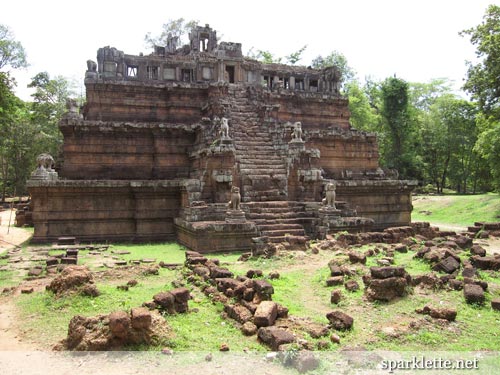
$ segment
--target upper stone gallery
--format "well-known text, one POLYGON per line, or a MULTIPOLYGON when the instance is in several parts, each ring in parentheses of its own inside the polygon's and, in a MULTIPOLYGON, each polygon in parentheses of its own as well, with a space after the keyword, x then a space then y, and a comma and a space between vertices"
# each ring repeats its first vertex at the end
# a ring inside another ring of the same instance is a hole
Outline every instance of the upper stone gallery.
POLYGON ((207 26, 192 29, 189 45, 179 46, 176 38, 170 36, 166 46, 156 46, 152 55, 133 56, 111 47, 99 48, 96 62, 89 59, 85 76, 86 102, 79 113, 73 102, 68 104, 68 113, 59 124, 64 140, 62 156, 56 162, 55 171, 42 160, 29 183, 34 207, 35 241, 48 242, 63 236, 75 236, 81 241, 132 241, 175 240, 197 251, 246 250, 264 244, 283 242, 290 248, 303 247, 308 238, 322 238, 328 233, 344 230, 352 231, 375 230, 410 224, 411 192, 416 182, 397 180, 397 173, 384 171, 379 166, 378 148, 375 135, 353 129, 349 123, 348 100, 340 95, 341 78, 338 68, 313 69, 309 67, 266 64, 243 56, 240 43, 217 42, 216 31, 207 26))

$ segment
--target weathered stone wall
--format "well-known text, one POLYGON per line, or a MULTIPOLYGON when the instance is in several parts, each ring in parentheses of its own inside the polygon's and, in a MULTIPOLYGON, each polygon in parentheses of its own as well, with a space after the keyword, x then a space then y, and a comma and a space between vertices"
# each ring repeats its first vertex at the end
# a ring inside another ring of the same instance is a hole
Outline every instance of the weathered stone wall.
POLYGON ((157 124, 109 122, 89 121, 66 119, 59 124, 64 137, 63 155, 65 159, 60 171, 60 176, 69 179, 81 180, 96 179, 122 179, 126 180, 141 179, 169 179, 189 176, 190 164, 188 153, 195 141, 195 126, 168 126, 157 124))
POLYGON ((411 221, 411 213, 412 209, 411 196, 411 192, 418 182, 414 181, 388 180, 373 180, 343 181, 337 181, 337 200, 347 202, 351 208, 356 210, 358 216, 360 216, 374 219, 373 230, 381 230, 390 227, 408 225, 411 221))
POLYGON ((28 187, 36 208, 32 218, 35 225, 34 242, 51 242, 62 236, 74 236, 83 241, 134 241, 175 240, 174 218, 178 216, 180 208, 182 181, 59 181, 31 181, 28 187))
POLYGON ((352 175, 367 178, 378 177, 373 175, 379 167, 379 157, 377 141, 375 135, 354 130, 344 131, 339 131, 335 129, 330 130, 316 131, 308 131, 308 147, 317 148, 320 152, 320 166, 324 171, 324 178, 345 179, 350 179, 352 175), (371 172, 372 176, 366 174, 371 172))
POLYGON ((252 238, 257 236, 256 226, 253 222, 235 223, 231 223, 216 221, 206 222, 190 222, 177 218, 176 220, 177 237, 177 241, 190 249, 205 253, 211 252, 234 251, 247 251, 251 250, 253 245, 252 238))
POLYGON ((87 100, 84 115, 87 120, 108 121, 166 122, 173 123, 183 123, 187 124, 199 121, 202 115, 202 106, 207 100, 207 92, 208 84, 172 83, 151 81, 146 86, 144 82, 130 81, 111 81, 104 83, 86 83, 87 100))
POLYGON ((278 92, 268 93, 265 98, 269 104, 279 106, 275 115, 277 120, 284 122, 288 121, 292 122, 301 121, 302 125, 304 131, 323 129, 331 127, 346 129, 350 128, 349 121, 350 113, 348 109, 348 103, 347 99, 337 96, 329 96, 318 93, 311 93, 296 91, 287 91, 283 90, 278 92))

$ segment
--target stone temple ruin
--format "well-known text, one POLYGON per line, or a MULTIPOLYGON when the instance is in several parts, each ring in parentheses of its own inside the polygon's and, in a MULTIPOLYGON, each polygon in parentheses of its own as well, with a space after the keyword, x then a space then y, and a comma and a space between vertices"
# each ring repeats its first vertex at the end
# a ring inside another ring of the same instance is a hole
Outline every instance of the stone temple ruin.
POLYGON ((336 66, 319 70, 306 67, 264 63, 242 56, 241 43, 217 42, 216 31, 207 26, 194 28, 190 35, 190 44, 178 48, 176 38, 170 38, 166 47, 156 47, 150 56, 133 56, 111 47, 99 48, 96 62, 88 60, 85 80, 87 100, 80 112, 73 101, 68 103, 68 112, 59 125, 64 138, 63 153, 54 170, 52 157, 43 155, 28 184, 34 207, 35 242, 50 242, 62 236, 74 236, 81 241, 140 241, 175 240, 192 249, 203 252, 245 249, 268 243, 286 243, 290 248, 303 246, 307 239, 322 238, 328 233, 347 230, 353 232, 406 225, 410 222, 413 182, 398 180, 396 175, 380 169, 376 135, 352 129, 349 123, 348 101, 339 93, 341 78, 336 66))

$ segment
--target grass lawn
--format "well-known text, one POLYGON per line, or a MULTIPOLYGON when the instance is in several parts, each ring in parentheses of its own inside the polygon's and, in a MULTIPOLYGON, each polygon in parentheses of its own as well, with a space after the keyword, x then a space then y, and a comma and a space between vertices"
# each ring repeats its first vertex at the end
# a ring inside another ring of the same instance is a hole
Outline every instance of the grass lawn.
POLYGON ((413 204, 412 221, 427 221, 436 224, 445 224, 463 226, 471 226, 477 221, 490 222, 500 221, 500 194, 489 193, 488 194, 472 195, 457 195, 429 196, 425 195, 413 197, 413 204))
MULTIPOLYGON (((322 249, 317 255, 310 252, 285 252, 281 256, 269 259, 251 259, 246 262, 238 262, 239 253, 208 254, 207 256, 217 258, 236 275, 245 275, 249 269, 261 269, 266 277, 271 271, 279 271, 281 278, 270 281, 274 288, 273 300, 289 308, 289 314, 294 319, 303 319, 315 324, 327 324, 326 312, 339 309, 355 318, 353 330, 346 332, 335 332, 340 336, 341 344, 330 343, 329 337, 313 338, 301 331, 296 333, 314 345, 326 340, 325 353, 351 348, 365 348, 370 350, 447 351, 500 350, 500 335, 497 328, 500 324, 500 313, 491 309, 490 300, 500 297, 500 271, 479 271, 479 278, 489 283, 485 304, 481 306, 466 304, 462 291, 451 291, 444 289, 428 290, 417 288, 410 290, 408 296, 387 303, 367 301, 364 297, 362 276, 384 256, 383 252, 368 258, 366 266, 348 264, 353 273, 349 278, 358 282, 360 290, 353 292, 346 291, 343 286, 327 287, 326 280, 330 275, 327 263, 335 257, 346 258, 346 255, 322 249), (455 322, 442 324, 414 311, 427 305, 455 308, 458 314, 455 322), (330 304, 330 294, 333 289, 341 289, 345 298, 337 305, 330 304)), ((182 264, 185 258, 185 248, 174 243, 144 245, 114 244, 106 251, 107 258, 97 257, 86 250, 79 252, 80 263, 89 265, 95 274, 96 284, 102 295, 94 298, 77 296, 57 298, 47 291, 14 297, 28 338, 50 347, 66 336, 69 320, 76 314, 92 316, 118 310, 128 310, 150 300, 158 292, 173 289, 172 281, 184 280, 185 268, 167 269, 161 268, 158 275, 133 274, 124 267, 122 275, 119 267, 109 269, 103 266, 103 259, 135 260, 150 258, 158 262, 182 264), (116 286, 124 284, 133 277, 139 284, 128 291, 117 290, 116 286)), ((177 351, 217 351, 221 343, 227 343, 233 351, 262 351, 268 349, 257 342, 256 337, 244 337, 235 323, 222 317, 222 305, 211 301, 194 286, 187 284, 194 298, 189 301, 190 313, 164 317, 174 332, 167 345, 177 351)), ((415 196, 413 220, 464 226, 471 225, 476 221, 500 221, 500 196, 492 194, 471 196, 415 196)), ((403 266, 413 276, 431 272, 430 264, 414 258, 415 252, 395 253, 394 264, 403 266)), ((15 275, 4 271, 0 276, 0 286, 16 285, 15 275)), ((377 245, 370 244, 355 249, 363 252, 377 245)), ((469 258, 470 254, 467 250, 460 254, 462 260, 469 258)), ((0 266, 5 265, 6 259, 0 259, 0 266)), ((154 351, 160 348, 147 348, 154 351)))

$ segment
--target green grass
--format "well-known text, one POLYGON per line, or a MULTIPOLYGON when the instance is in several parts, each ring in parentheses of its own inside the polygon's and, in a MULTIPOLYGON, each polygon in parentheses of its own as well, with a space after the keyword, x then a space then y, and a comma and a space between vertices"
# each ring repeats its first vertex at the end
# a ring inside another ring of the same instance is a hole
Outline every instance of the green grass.
POLYGON ((246 337, 229 321, 222 318, 221 314, 224 308, 220 303, 214 304, 206 297, 200 293, 194 292, 195 297, 189 304, 191 311, 196 311, 185 314, 179 314, 171 316, 167 316, 167 321, 173 329, 175 337, 169 343, 173 349, 183 351, 218 351, 222 343, 227 344, 232 351, 242 352, 245 348, 254 351, 263 351, 264 349, 257 341, 256 337, 246 337))
POLYGON ((489 194, 471 195, 456 195, 434 196, 414 196, 413 203, 412 221, 427 221, 433 223, 466 226, 472 226, 476 221, 491 222, 500 221, 500 194, 487 193, 489 194))
POLYGON ((114 251, 125 250, 130 252, 130 254, 120 255, 119 257, 125 260, 138 260, 147 258, 154 259, 158 262, 162 261, 166 263, 183 263, 185 259, 185 249, 176 243, 164 243, 162 244, 114 244, 108 249, 112 252, 114 251))
POLYGON ((33 332, 45 343, 52 343, 53 337, 64 338, 67 331, 68 323, 74 315, 92 316, 99 314, 108 314, 113 311, 120 310, 129 310, 134 307, 139 307, 144 302, 151 301, 155 293, 173 288, 170 283, 179 276, 176 271, 161 269, 159 276, 137 277, 138 285, 126 291, 119 290, 115 287, 120 284, 125 284, 127 280, 119 282, 114 280, 102 280, 95 283, 101 294, 96 298, 74 295, 57 298, 51 292, 45 292, 19 296, 17 302, 23 317, 26 321, 27 330, 33 332))
MULTIPOLYGON (((341 345, 330 344, 330 350, 361 346, 371 350, 500 350, 500 336, 497 330, 491 328, 500 325, 500 313, 493 311, 490 306, 491 299, 500 297, 500 272, 482 271, 479 276, 490 284, 485 306, 473 306, 466 304, 461 291, 432 290, 414 290, 409 296, 387 303, 366 301, 364 294, 362 276, 370 266, 377 265, 376 260, 384 256, 384 252, 368 258, 367 266, 346 264, 353 272, 352 278, 360 284, 360 290, 353 293, 346 291, 343 286, 327 287, 325 282, 330 273, 327 263, 333 258, 345 259, 346 255, 337 255, 326 250, 314 255, 309 252, 293 252, 269 259, 253 258, 246 262, 237 261, 240 253, 208 254, 210 258, 217 258, 237 275, 245 275, 248 269, 261 269, 266 277, 274 269, 282 275, 279 279, 270 280, 275 290, 273 300, 287 307, 291 316, 305 318, 311 322, 327 325, 326 312, 339 309, 355 318, 353 331, 336 333, 341 337, 341 345), (411 322, 426 320, 425 316, 416 313, 415 309, 427 305, 457 308, 457 322, 441 325, 430 319, 419 329, 410 329, 411 322), (333 289, 341 289, 344 297, 337 306, 330 304, 330 294, 333 289), (387 327, 394 327, 400 334, 396 337, 387 333, 387 327)), ((133 275, 133 268, 124 268, 125 276, 121 276, 116 268, 96 273, 96 284, 102 294, 95 298, 76 296, 56 298, 50 293, 44 292, 15 297, 29 338, 45 344, 49 347, 65 337, 70 319, 77 314, 89 316, 109 313, 116 310, 128 310, 152 299, 153 295, 160 291, 172 289, 171 281, 180 279, 183 269, 170 270, 161 268, 158 276, 133 275), (124 284, 131 278, 137 279, 140 283, 127 292, 115 289, 117 285, 124 284)), ((193 299, 189 301, 191 313, 165 317, 174 332, 167 345, 178 351, 217 351, 222 343, 228 344, 232 351, 241 351, 246 348, 252 351, 266 350, 257 340, 255 336, 249 338, 242 335, 232 320, 226 320, 221 316, 222 305, 213 303, 196 289, 192 288, 193 299)), ((183 247, 173 244, 135 245, 115 244, 106 252, 111 256, 111 250, 126 250, 132 253, 118 256, 126 260, 150 258, 167 263, 183 263, 185 255, 183 247)), ((415 252, 395 253, 395 264, 404 266, 411 275, 430 273, 430 264, 413 258, 415 252)), ((329 338, 312 339, 301 330, 298 334, 313 344, 329 338)), ((8 282, 12 275, 0 272, 0 284, 8 282)), ((91 262, 92 256, 82 250, 81 260, 91 262)), ((367 245, 355 250, 363 253, 374 245, 367 245)))

